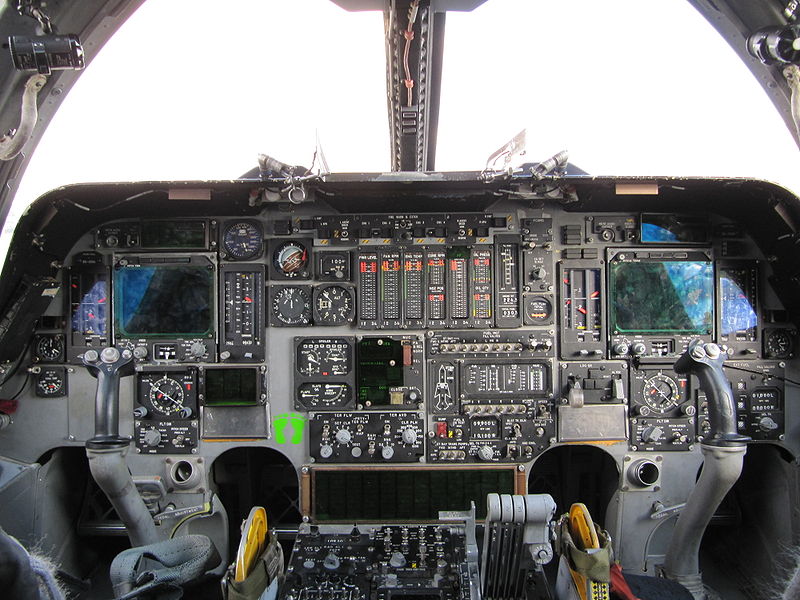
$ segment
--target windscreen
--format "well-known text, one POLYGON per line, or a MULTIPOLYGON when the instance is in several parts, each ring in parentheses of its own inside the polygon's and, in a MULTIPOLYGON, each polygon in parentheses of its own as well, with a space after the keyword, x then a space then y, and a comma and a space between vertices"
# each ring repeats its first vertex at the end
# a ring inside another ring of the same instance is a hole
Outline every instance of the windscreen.
POLYGON ((712 330, 713 302, 713 270, 710 262, 694 261, 654 261, 650 262, 615 262, 611 263, 610 288, 612 328, 615 333, 709 334, 712 330))
POLYGON ((213 271, 203 266, 166 266, 137 266, 120 269, 116 274, 114 287, 115 325, 118 334, 126 337, 141 336, 203 336, 213 332, 213 279, 213 271))
POLYGON ((706 218, 690 215, 648 214, 644 213, 641 218, 641 243, 700 243, 705 244, 709 242, 708 229, 708 222, 706 218))

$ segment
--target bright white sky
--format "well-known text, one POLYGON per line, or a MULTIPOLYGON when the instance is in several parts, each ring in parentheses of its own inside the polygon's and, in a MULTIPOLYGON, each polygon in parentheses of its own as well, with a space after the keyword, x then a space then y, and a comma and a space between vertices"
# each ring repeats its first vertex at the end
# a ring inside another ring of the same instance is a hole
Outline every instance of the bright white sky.
MULTIPOLYGON (((148 0, 93 60, 62 105, 34 155, 19 190, 16 212, 46 191, 62 184, 91 181, 235 178, 255 166, 259 151, 293 164, 310 165, 317 130, 332 171, 384 171, 389 169, 382 13, 348 13, 327 0, 148 0)), ((491 0, 472 13, 448 13, 437 168, 444 170, 482 169, 488 155, 525 127, 528 131, 528 161, 540 160, 568 148, 572 163, 596 175, 713 175, 762 177, 800 192, 799 153, 787 129, 758 83, 730 48, 685 0, 570 0, 491 0)))

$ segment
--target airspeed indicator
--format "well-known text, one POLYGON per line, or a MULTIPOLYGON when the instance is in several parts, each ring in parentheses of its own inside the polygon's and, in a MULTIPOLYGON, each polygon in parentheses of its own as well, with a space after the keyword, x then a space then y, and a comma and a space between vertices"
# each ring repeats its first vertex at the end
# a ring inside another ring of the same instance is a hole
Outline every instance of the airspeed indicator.
POLYGON ((233 260, 244 260, 252 258, 261 253, 263 235, 261 229, 256 223, 248 221, 242 221, 233 223, 227 226, 223 234, 222 244, 225 251, 233 260))

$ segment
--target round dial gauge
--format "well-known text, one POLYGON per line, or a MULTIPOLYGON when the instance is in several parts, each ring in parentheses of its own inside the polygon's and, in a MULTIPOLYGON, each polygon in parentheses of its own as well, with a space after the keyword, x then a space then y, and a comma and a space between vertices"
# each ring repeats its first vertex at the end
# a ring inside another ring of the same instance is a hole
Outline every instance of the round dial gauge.
POLYGON ((643 390, 643 397, 645 404, 651 408, 654 412, 660 413, 664 413, 676 407, 681 401, 680 393, 677 384, 674 379, 662 373, 658 373, 644 381, 643 390))
POLYGON ((300 373, 308 377, 315 376, 326 377, 343 376, 348 374, 352 369, 352 349, 347 341, 341 338, 324 339, 316 338, 309 338, 299 344, 297 350, 297 368, 300 373))
POLYGON ((63 341, 61 337, 56 335, 43 335, 36 340, 35 350, 35 354, 41 361, 56 361, 62 356, 63 350, 63 341))
POLYGON ((525 305, 526 317, 530 323, 544 323, 549 322, 552 314, 552 304, 548 299, 541 297, 531 297, 525 299, 525 305))
POLYGON ((317 324, 326 325, 336 325, 348 323, 351 321, 354 315, 354 304, 352 291, 347 288, 337 285, 331 285, 318 289, 315 295, 314 306, 317 318, 317 324))
POLYGON ((343 383, 303 383, 298 389, 298 399, 300 407, 308 409, 319 408, 325 408, 344 407, 349 403, 352 397, 352 391, 350 385, 343 383))
POLYGON ((304 289, 297 287, 285 287, 278 290, 275 294, 272 304, 272 311, 275 318, 282 324, 291 326, 298 325, 308 325, 311 321, 311 300, 308 293, 304 289))
POLYGON ((304 245, 296 241, 288 241, 278 246, 273 255, 274 265, 278 272, 287 277, 292 277, 305 276, 308 263, 308 252, 304 245))
POLYGON ((180 382, 165 376, 160 379, 152 383, 149 394, 150 401, 155 411, 167 415, 175 413, 180 413, 184 408, 184 389, 180 382))
POLYGON ((41 372, 36 384, 40 396, 53 396, 60 395, 64 387, 64 380, 63 376, 60 372, 50 369, 45 369, 41 372))
POLYGON ((316 351, 300 349, 300 355, 298 358, 298 369, 303 375, 310 376, 318 374, 320 370, 321 361, 319 355, 316 351))
POLYGON ((328 351, 325 358, 330 368, 331 375, 344 375, 350 372, 350 368, 349 348, 345 347, 346 348, 331 347, 328 351))
POLYGON ((245 260, 254 257, 261 253, 262 243, 262 232, 259 226, 253 222, 245 221, 229 224, 224 231, 222 242, 225 252, 232 258, 238 260, 245 260))
POLYGON ((781 329, 771 330, 766 336, 765 343, 765 352, 768 357, 773 358, 790 358, 792 351, 792 340, 787 330, 781 329))

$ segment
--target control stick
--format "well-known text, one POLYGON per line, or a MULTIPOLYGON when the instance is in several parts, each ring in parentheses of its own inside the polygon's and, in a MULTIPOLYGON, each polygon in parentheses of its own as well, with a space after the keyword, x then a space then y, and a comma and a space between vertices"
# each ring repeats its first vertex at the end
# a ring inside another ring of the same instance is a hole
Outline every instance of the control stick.
POLYGON ((691 342, 687 350, 674 364, 675 373, 695 375, 699 380, 702 391, 706 394, 708 406, 710 430, 703 440, 704 445, 733 447, 744 446, 751 438, 738 433, 736 413, 732 390, 723 370, 725 355, 716 343, 704 343, 699 339, 691 342))
POLYGON ((87 442, 87 447, 109 447, 123 445, 127 447, 130 440, 119 435, 119 385, 121 377, 130 375, 134 373, 132 353, 128 350, 121 352, 113 347, 106 347, 99 353, 95 350, 87 350, 82 357, 82 361, 89 371, 98 381, 95 402, 95 436, 87 442))
POLYGON ((158 542, 159 538, 152 518, 133 481, 125 460, 129 449, 130 438, 119 436, 119 390, 120 378, 134 373, 133 357, 129 349, 122 352, 112 347, 105 347, 102 351, 86 350, 81 361, 98 381, 95 402, 95 436, 86 442, 86 450, 91 473, 95 481, 106 495, 126 528, 133 547, 158 542))
POLYGON ((674 368, 677 373, 695 375, 699 380, 701 388, 707 398, 711 429, 701 444, 704 462, 700 477, 677 521, 665 559, 664 572, 667 577, 684 585, 692 594, 695 600, 704 600, 705 593, 699 568, 699 549, 704 532, 714 513, 728 492, 740 476, 747 443, 751 439, 736 432, 737 419, 732 390, 723 370, 725 355, 717 345, 697 339, 692 341, 683 355, 676 361, 674 368))

